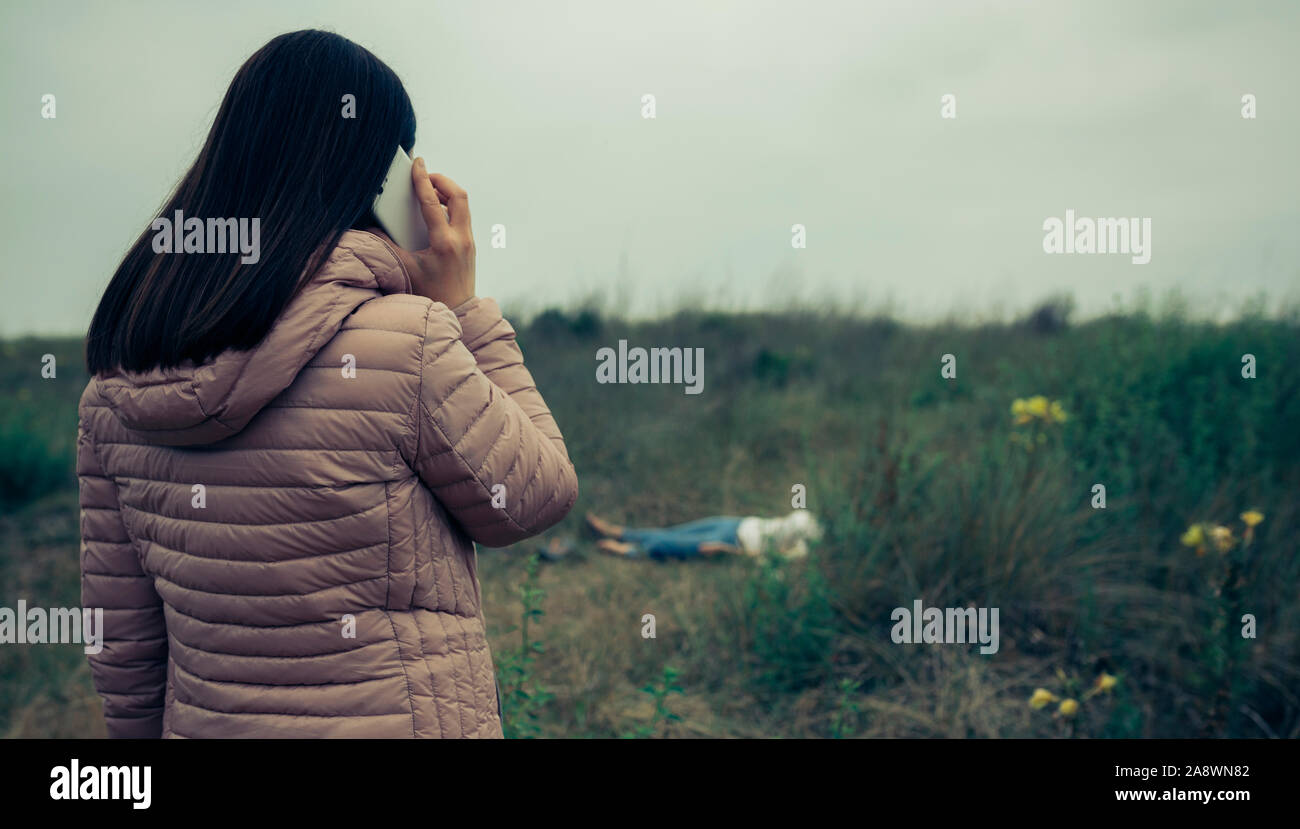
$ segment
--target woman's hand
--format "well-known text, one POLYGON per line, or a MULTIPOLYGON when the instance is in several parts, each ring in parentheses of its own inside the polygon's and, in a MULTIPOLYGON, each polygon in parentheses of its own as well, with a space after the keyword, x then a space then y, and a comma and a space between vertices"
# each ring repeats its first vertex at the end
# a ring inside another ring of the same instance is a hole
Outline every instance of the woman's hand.
POLYGON ((472 233, 467 192, 450 179, 442 174, 428 174, 423 158, 417 158, 412 166, 413 184, 429 234, 429 247, 416 252, 406 251, 394 244, 394 248, 411 278, 413 292, 454 309, 475 296, 475 265, 476 251, 472 233))

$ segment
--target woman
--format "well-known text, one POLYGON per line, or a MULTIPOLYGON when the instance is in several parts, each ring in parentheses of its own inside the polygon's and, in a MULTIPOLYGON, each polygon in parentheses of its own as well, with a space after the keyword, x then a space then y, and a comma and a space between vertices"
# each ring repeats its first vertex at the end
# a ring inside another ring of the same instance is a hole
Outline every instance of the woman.
POLYGON ((303 30, 277 37, 249 59, 234 77, 202 151, 159 216, 259 219, 260 252, 155 253, 155 229, 146 230, 128 251, 97 308, 86 341, 91 380, 81 398, 78 464, 81 492, 83 602, 105 610, 105 647, 89 659, 111 737, 501 737, 499 702, 484 623, 473 542, 499 548, 535 534, 560 521, 577 498, 577 482, 562 437, 494 300, 475 297, 475 255, 467 196, 452 180, 415 165, 414 183, 429 233, 429 249, 406 253, 370 226, 369 209, 397 147, 413 148, 416 117, 397 75, 369 52, 335 34, 303 30))
POLYGON ((587 525, 602 538, 597 543, 598 549, 612 555, 633 558, 645 555, 658 559, 671 558, 685 559, 726 554, 745 555, 755 558, 766 555, 787 559, 803 558, 808 554, 808 541, 820 540, 823 531, 816 519, 806 510, 796 509, 786 516, 777 518, 716 516, 663 528, 629 528, 615 524, 590 513, 586 517, 587 525))

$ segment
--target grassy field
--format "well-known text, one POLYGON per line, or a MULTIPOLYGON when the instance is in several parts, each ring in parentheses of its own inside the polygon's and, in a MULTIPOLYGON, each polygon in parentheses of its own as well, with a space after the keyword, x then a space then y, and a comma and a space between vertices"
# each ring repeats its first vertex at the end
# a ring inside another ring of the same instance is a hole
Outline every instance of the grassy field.
MULTIPOLYGON (((1247 316, 1224 326, 1135 311, 1070 327, 1050 312, 1013 325, 910 327, 891 321, 802 311, 776 315, 682 314, 655 322, 629 323, 590 312, 544 312, 520 328, 520 343, 568 441, 583 491, 572 515, 545 537, 501 551, 480 550, 484 598, 512 736, 1051 737, 1300 737, 1300 372, 1300 321, 1247 316), (599 555, 580 527, 585 510, 632 524, 672 523, 712 514, 785 514, 797 483, 829 531, 808 560, 793 563, 620 561, 599 555), (594 352, 621 339, 632 345, 705 348, 705 393, 687 396, 680 385, 599 385, 594 352), (927 606, 1000 608, 1000 650, 987 657, 970 645, 905 645, 892 642, 890 612, 919 598, 927 606), (1061 401, 1064 423, 1015 425, 1011 402, 1034 395, 1061 401), (531 554, 551 534, 576 538, 577 550, 561 562, 539 564, 531 554), (1199 521, 1233 530, 1222 550, 1208 536, 1201 552, 1180 540, 1199 521), (1073 717, 1027 704, 1038 687, 1080 703, 1073 717), (1249 509, 1265 515, 1247 543, 1240 514, 1249 509), (957 378, 940 378, 942 354, 956 356, 957 378), (1242 354, 1256 356, 1258 377, 1242 378, 1242 354), (1103 672, 1119 680, 1109 692, 1089 691, 1103 672), (1094 484, 1106 486, 1106 509, 1091 507, 1094 484), (656 638, 641 637, 644 613, 655 614, 656 638), (1256 638, 1241 637, 1243 614, 1256 617, 1256 638)), ((76 401, 85 381, 76 340, 1 343, 0 483, 0 604, 78 605, 76 491, 72 468, 76 401), (57 356, 57 379, 40 379, 41 354, 57 356)), ((98 702, 79 648, 0 646, 0 736, 101 736, 98 702)))

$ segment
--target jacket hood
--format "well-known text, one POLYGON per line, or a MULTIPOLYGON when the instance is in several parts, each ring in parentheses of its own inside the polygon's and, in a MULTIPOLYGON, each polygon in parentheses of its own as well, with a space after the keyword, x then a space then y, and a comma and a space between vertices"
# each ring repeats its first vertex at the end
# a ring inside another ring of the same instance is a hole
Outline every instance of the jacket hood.
POLYGON ((388 242, 365 231, 347 230, 326 261, 294 297, 260 344, 246 352, 229 350, 198 366, 189 361, 175 368, 138 373, 115 370, 95 378, 103 400, 126 429, 143 434, 149 443, 168 445, 195 445, 212 443, 237 434, 275 397, 288 387, 319 350, 338 332, 344 320, 361 304, 382 294, 411 292, 410 278, 388 242))

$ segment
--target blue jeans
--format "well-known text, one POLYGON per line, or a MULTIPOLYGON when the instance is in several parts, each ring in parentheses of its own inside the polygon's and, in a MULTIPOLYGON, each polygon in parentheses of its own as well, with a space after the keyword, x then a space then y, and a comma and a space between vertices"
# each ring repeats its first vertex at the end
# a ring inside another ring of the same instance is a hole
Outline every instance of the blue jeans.
POLYGON ((737 545, 737 529, 743 519, 736 517, 716 516, 665 528, 624 529, 620 540, 634 544, 636 549, 629 555, 647 554, 655 558, 672 557, 686 559, 700 556, 698 545, 704 542, 714 542, 737 545))

